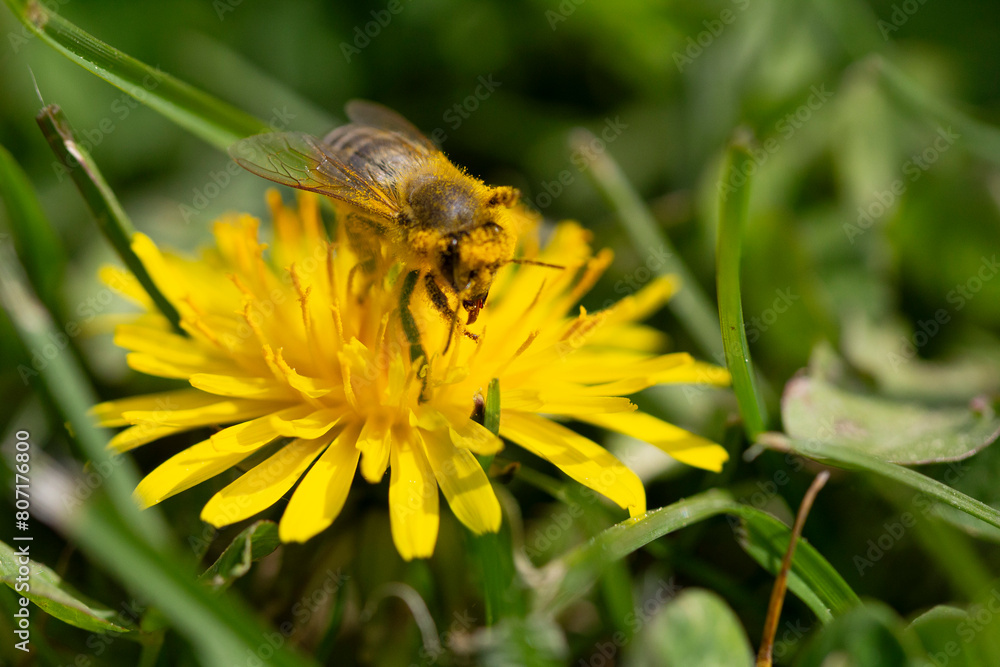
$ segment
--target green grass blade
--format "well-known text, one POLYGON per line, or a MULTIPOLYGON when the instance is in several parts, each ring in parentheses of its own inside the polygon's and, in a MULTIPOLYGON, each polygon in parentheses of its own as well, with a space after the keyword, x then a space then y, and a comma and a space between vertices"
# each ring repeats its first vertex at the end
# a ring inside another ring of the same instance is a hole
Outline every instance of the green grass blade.
MULTIPOLYGON (((137 476, 127 457, 110 458, 103 432, 93 427, 86 411, 95 402, 92 392, 71 356, 64 353, 50 358, 41 376, 57 407, 69 423, 74 436, 92 460, 93 469, 104 476, 104 484, 95 490, 88 487, 90 497, 73 502, 76 491, 72 481, 49 466, 42 466, 43 456, 32 464, 33 485, 48 490, 36 498, 33 506, 39 517, 45 518, 75 540, 94 563, 99 563, 125 585, 151 602, 201 651, 204 664, 227 664, 236 656, 250 656, 265 646, 271 657, 268 664, 302 667, 309 664, 281 648, 285 638, 277 633, 262 633, 251 615, 223 597, 215 596, 195 577, 192 566, 179 565, 167 546, 166 531, 154 510, 140 513, 130 496, 137 476), (269 637, 279 638, 269 643, 269 637)), ((48 343, 56 337, 51 320, 30 290, 16 257, 9 249, 0 246, 0 300, 28 349, 48 343)))
MULTIPOLYGON (((789 588, 825 623, 860 603, 860 599, 826 560, 814 549, 808 547, 808 542, 803 540, 798 543, 793 561, 799 565, 789 572, 789 588), (805 544, 806 548, 799 552, 805 544)), ((778 573, 791 533, 790 528, 770 514, 750 508, 740 511, 742 521, 738 534, 738 541, 745 551, 765 569, 774 574, 778 573)))
POLYGON ((101 231, 160 311, 170 322, 176 332, 186 336, 180 325, 180 314, 160 291, 131 247, 132 238, 135 233, 134 227, 86 149, 75 140, 71 126, 58 106, 50 105, 42 109, 36 119, 51 147, 83 196, 101 231))
POLYGON ((0 145, 0 195, 6 208, 15 245, 31 283, 48 309, 56 309, 66 259, 58 238, 48 221, 27 176, 8 151, 0 145))
POLYGON ((766 447, 780 451, 794 453, 817 462, 844 469, 869 472, 910 487, 987 523, 1000 528, 1000 514, 997 510, 942 483, 915 471, 896 464, 889 463, 853 449, 831 445, 814 439, 807 442, 787 438, 780 434, 762 434, 759 442, 766 447))
POLYGON ((98 563, 131 590, 154 603, 159 611, 198 649, 203 665, 224 665, 258 656, 259 663, 282 667, 306 667, 316 664, 295 654, 287 649, 285 636, 273 630, 267 631, 260 627, 249 611, 227 596, 214 594, 196 576, 192 566, 182 563, 167 550, 155 548, 135 538, 134 527, 121 521, 112 508, 98 499, 87 504, 64 527, 94 563, 98 563))
POLYGON ((740 282, 740 268, 743 232, 747 216, 749 197, 749 179, 747 167, 752 161, 744 140, 738 138, 730 145, 722 182, 726 187, 720 188, 719 225, 716 256, 717 266, 717 288, 722 336, 726 362, 732 376, 732 383, 747 434, 751 441, 764 430, 767 419, 766 407, 757 384, 745 331, 740 282))
MULTIPOLYGON (((93 427, 87 410, 98 401, 75 357, 63 348, 58 354, 48 356, 46 366, 39 371, 29 370, 28 377, 38 376, 58 411, 69 426, 75 439, 95 469, 104 478, 103 485, 118 513, 135 523, 135 533, 153 544, 164 544, 166 528, 155 512, 146 512, 141 516, 130 494, 137 484, 138 474, 130 459, 123 457, 112 458, 105 445, 111 437, 104 431, 93 427)), ((54 326, 51 317, 35 296, 17 258, 9 247, 0 246, 0 301, 27 350, 44 350, 62 341, 67 344, 66 335, 54 326)), ((64 499, 63 506, 69 508, 82 503, 84 498, 70 496, 64 499)))
POLYGON ((49 9, 51 5, 31 0, 5 0, 15 17, 44 42, 74 62, 152 108, 199 137, 223 150, 240 138, 268 131, 268 127, 259 120, 173 77, 147 65, 99 40, 49 9))
MULTIPOLYGON (((681 258, 619 166, 605 151, 593 159, 587 172, 600 193, 612 207, 628 234, 633 246, 641 256, 649 252, 651 248, 663 248, 666 258, 658 271, 661 275, 675 275, 681 280, 681 288, 667 304, 708 357, 716 361, 721 361, 723 348, 719 333, 719 323, 711 302, 681 258)), ((587 130, 576 130, 571 143, 576 147, 588 145, 594 138, 587 130)))
MULTIPOLYGON (((558 613, 577 598, 585 594, 609 564, 621 559, 664 535, 721 514, 730 514, 744 519, 754 529, 749 538, 756 547, 748 552, 769 570, 771 564, 780 564, 790 533, 786 526, 783 531, 777 529, 778 520, 753 507, 736 502, 730 493, 715 489, 615 525, 546 566, 547 571, 561 574, 553 588, 540 591, 535 606, 547 613, 558 613)), ((793 560, 789 583, 791 590, 814 609, 821 620, 826 620, 858 603, 857 596, 822 556, 804 540, 799 545, 793 560)))

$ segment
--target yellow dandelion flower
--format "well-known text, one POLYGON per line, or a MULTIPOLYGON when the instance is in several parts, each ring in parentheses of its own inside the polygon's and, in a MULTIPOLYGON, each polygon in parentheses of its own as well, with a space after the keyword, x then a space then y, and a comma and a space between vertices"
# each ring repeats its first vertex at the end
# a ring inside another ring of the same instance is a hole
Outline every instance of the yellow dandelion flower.
POLYGON ((128 350, 127 363, 138 372, 189 382, 189 388, 101 403, 92 410, 102 426, 127 426, 108 445, 121 453, 169 435, 208 426, 231 424, 164 462, 143 479, 134 493, 141 505, 150 506, 232 468, 255 454, 256 464, 212 497, 202 511, 202 519, 218 527, 246 519, 275 504, 294 487, 278 527, 283 541, 305 541, 330 526, 342 509, 356 474, 375 484, 389 471, 389 510, 393 540, 405 560, 432 555, 439 526, 439 487, 455 516, 476 534, 498 531, 502 519, 499 502, 475 455, 499 452, 502 441, 472 418, 475 403, 495 377, 503 390, 500 434, 636 515, 645 511, 645 492, 639 478, 604 448, 559 423, 563 418, 582 421, 648 441, 683 463, 718 471, 727 456, 720 446, 636 410, 626 396, 659 383, 729 383, 726 371, 694 361, 688 354, 657 354, 663 335, 637 322, 668 300, 675 284, 657 279, 637 293, 598 313, 572 310, 610 262, 610 252, 591 254, 586 231, 572 223, 561 224, 537 259, 581 270, 509 265, 497 275, 487 306, 472 329, 479 339, 457 334, 444 353, 450 325, 418 291, 410 307, 429 358, 414 361, 400 322, 398 272, 376 277, 357 269, 359 261, 344 238, 328 239, 313 195, 301 196, 298 210, 284 206, 277 192, 270 192, 274 242, 268 247, 258 240, 258 220, 246 215, 234 215, 215 224, 215 246, 194 259, 160 251, 147 236, 136 235, 132 246, 156 284, 180 313, 187 336, 176 334, 129 273, 105 267, 101 277, 146 311, 116 329, 115 343, 128 350))

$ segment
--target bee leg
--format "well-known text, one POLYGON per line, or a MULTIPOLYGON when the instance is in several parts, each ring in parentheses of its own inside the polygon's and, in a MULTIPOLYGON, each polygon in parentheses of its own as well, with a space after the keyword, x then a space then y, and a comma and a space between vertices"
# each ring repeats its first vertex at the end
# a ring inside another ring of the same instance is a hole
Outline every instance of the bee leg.
POLYGON ((432 303, 451 323, 448 338, 445 346, 443 352, 447 352, 449 348, 456 329, 460 329, 464 335, 473 340, 478 342, 479 336, 467 330, 459 321, 457 309, 452 309, 445 294, 438 285, 432 274, 429 273, 425 275, 425 288, 432 303))
POLYGON ((426 395, 427 387, 427 366, 428 358, 420 340, 420 332, 415 319, 409 307, 410 302, 419 277, 419 271, 413 270, 406 275, 402 284, 399 304, 401 321, 404 333, 410 345, 410 352, 411 362, 415 362, 419 359, 423 358, 423 364, 417 371, 417 375, 422 378, 422 386, 419 402, 425 402, 429 399, 426 395))
MULTIPOLYGON (((348 275, 347 285, 349 294, 353 294, 353 284, 354 278, 359 269, 366 274, 370 275, 374 273, 376 266, 376 260, 373 258, 365 261, 359 262, 352 267, 348 275)), ((363 302, 363 296, 371 286, 371 280, 368 285, 358 293, 358 300, 363 302)))

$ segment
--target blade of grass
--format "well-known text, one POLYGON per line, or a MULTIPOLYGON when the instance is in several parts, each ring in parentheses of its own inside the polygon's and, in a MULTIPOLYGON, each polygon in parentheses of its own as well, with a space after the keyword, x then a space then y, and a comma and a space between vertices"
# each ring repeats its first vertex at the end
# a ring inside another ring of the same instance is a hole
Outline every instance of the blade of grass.
MULTIPOLYGON (((710 359, 721 362, 723 346, 719 335, 720 327, 711 302, 681 258, 619 166, 605 151, 593 159, 587 172, 597 189, 614 210, 625 229, 637 253, 644 255, 654 248, 662 248, 666 257, 658 272, 662 275, 675 275, 681 280, 681 289, 670 300, 667 305, 676 315, 684 327, 710 359)), ((574 151, 586 146, 596 137, 587 130, 576 129, 570 139, 574 151)), ((591 154, 587 148, 584 154, 591 154)))
POLYGON ((35 119, 57 157, 69 173, 95 219, 99 228, 126 266, 132 273, 160 311, 170 322, 175 331, 182 335, 187 335, 181 327, 179 313, 160 291, 133 250, 131 245, 135 230, 131 222, 86 149, 76 141, 70 124, 57 105, 49 105, 43 109, 35 119))
MULTIPOLYGON (((736 502, 728 492, 715 489, 619 523, 545 566, 555 582, 551 588, 538 591, 534 606, 543 612, 557 614, 573 601, 587 592, 609 563, 620 559, 662 536, 720 514, 729 514, 742 518, 756 529, 766 529, 772 532, 777 525, 785 536, 791 532, 775 518, 753 507, 736 502)), ((791 588, 824 622, 858 603, 858 597, 829 564, 808 542, 802 541, 792 562, 791 588)), ((786 536, 783 540, 771 539, 754 544, 761 549, 767 549, 772 557, 764 565, 776 572, 787 544, 786 536)))
POLYGON ((49 5, 33 0, 5 0, 15 17, 44 42, 74 62, 154 109, 187 130, 224 151, 237 140, 251 135, 269 131, 268 127, 258 119, 132 57, 97 39, 49 9, 49 5))
POLYGON ((764 447, 787 453, 793 453, 823 464, 848 470, 868 472, 910 487, 1000 529, 1000 514, 997 510, 942 483, 915 471, 896 464, 889 463, 850 448, 832 445, 817 440, 803 441, 795 440, 778 433, 763 433, 758 439, 758 443, 764 447))
MULTIPOLYGON (((250 661, 255 655, 258 662, 279 667, 310 667, 316 664, 284 648, 285 637, 274 631, 266 631, 259 626, 250 611, 226 595, 215 595, 198 580, 192 563, 184 563, 168 549, 157 549, 135 538, 133 526, 122 521, 111 507, 99 496, 79 510, 63 527, 93 562, 98 564, 127 587, 155 604, 157 609, 198 649, 203 665, 227 665, 238 659, 250 661)), ((48 480, 52 486, 58 487, 60 481, 48 480)))
MULTIPOLYGON (((145 511, 141 514, 130 496, 137 476, 128 457, 111 458, 104 446, 108 438, 92 425, 86 411, 95 401, 83 375, 68 354, 62 354, 50 358, 41 376, 56 405, 69 424, 74 437, 93 461, 94 469, 104 475, 104 484, 94 489, 88 486, 89 496, 86 502, 77 498, 74 482, 51 466, 32 461, 32 486, 45 492, 34 494, 32 507, 39 517, 47 520, 79 544, 84 553, 128 587, 153 603, 201 652, 205 664, 227 664, 236 656, 252 655, 266 647, 270 656, 268 664, 302 667, 311 664, 281 649, 281 643, 269 642, 249 613, 224 596, 214 596, 196 578, 192 565, 182 564, 168 545, 164 526, 155 512, 145 511)), ((33 295, 17 259, 9 248, 0 246, 0 300, 28 349, 56 339, 50 317, 33 295)))
POLYGON ((0 197, 4 202, 17 250, 31 283, 48 309, 55 310, 58 302, 58 295, 66 259, 58 238, 48 221, 27 176, 8 151, 0 145, 0 197))
POLYGON ((717 270, 717 290, 722 336, 726 362, 732 376, 733 387, 747 434, 752 442, 768 422, 766 407, 757 384, 745 331, 740 283, 740 268, 743 232, 747 216, 750 180, 747 167, 753 160, 747 148, 750 138, 741 133, 731 143, 727 156, 722 183, 726 186, 720 188, 719 225, 716 256, 717 270))
MULTIPOLYGON (((124 457, 112 458, 105 446, 110 437, 105 431, 93 428, 87 410, 98 401, 83 372, 73 356, 64 351, 46 357, 47 365, 40 370, 40 378, 53 403, 68 425, 84 453, 104 479, 103 485, 117 511, 135 525, 134 532, 151 544, 164 544, 166 530, 158 514, 147 512, 140 519, 139 510, 130 496, 138 481, 137 471, 130 459, 124 457)), ((43 350, 64 335, 54 327, 50 316, 33 293, 16 256, 9 247, 0 246, 0 300, 27 350, 43 350)), ((62 500, 64 505, 81 504, 83 499, 68 497, 62 500)))

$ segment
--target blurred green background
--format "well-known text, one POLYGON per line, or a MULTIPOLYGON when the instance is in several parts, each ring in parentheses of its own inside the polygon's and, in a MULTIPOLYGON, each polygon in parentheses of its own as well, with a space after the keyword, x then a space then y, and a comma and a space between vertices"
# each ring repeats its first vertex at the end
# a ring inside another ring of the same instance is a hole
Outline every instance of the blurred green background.
MULTIPOLYGON (((715 224, 723 152, 736 127, 749 128, 757 138, 750 219, 744 251, 743 291, 748 338, 772 405, 818 341, 830 341, 880 392, 956 402, 1000 387, 1000 283, 994 258, 1000 243, 1000 146, 977 123, 1000 126, 1000 60, 996 56, 1000 6, 988 0, 864 2, 852 0, 677 2, 575 0, 459 2, 450 0, 350 3, 161 0, 156 2, 48 0, 66 18, 121 50, 248 111, 277 128, 323 134, 343 120, 343 102, 361 96, 397 109, 437 141, 452 160, 491 183, 515 185, 548 220, 575 218, 594 231, 596 245, 616 248, 616 263, 585 303, 597 307, 646 281, 659 248, 635 251, 614 212, 590 180, 587 156, 570 144, 571 129, 581 126, 604 138, 598 148, 619 163, 706 292, 714 295, 715 224), (886 79, 884 62, 921 93, 908 97, 886 79)), ((211 220, 227 210, 264 211, 264 182, 249 173, 227 171, 227 156, 75 65, 27 33, 6 8, 0 8, 0 139, 28 173, 66 251, 65 265, 53 258, 52 284, 63 317, 90 327, 74 344, 104 397, 162 386, 130 374, 108 336, 90 328, 97 267, 113 256, 33 121, 40 105, 32 75, 45 102, 61 105, 139 229, 163 244, 190 249, 205 241, 211 220)), ((896 512, 869 484, 844 476, 826 489, 805 533, 861 595, 881 599, 904 616, 948 598, 948 587, 910 536, 863 576, 852 559, 896 512)), ((686 581, 725 592, 753 640, 759 636, 770 581, 736 548, 723 521, 670 541, 671 565, 686 581)), ((366 544, 359 582, 389 580, 400 568, 384 530, 384 489, 358 500, 352 519, 337 521, 366 544)), ((770 478, 784 462, 766 456, 749 464, 735 458, 722 476, 647 470, 650 508, 717 484, 770 478)), ((726 391, 693 397, 654 389, 639 404, 720 441, 733 403, 726 391)), ((0 429, 6 434, 31 399, 16 367, 31 360, 4 320, 0 321, 0 429)), ((182 540, 200 533, 197 509, 210 492, 194 490, 192 499, 165 506, 182 540)), ((680 349, 719 363, 665 311, 654 318, 680 349)), ((436 559, 406 576, 442 577, 457 538, 444 525, 436 559)), ((582 620, 570 634, 571 655, 586 658, 600 632, 582 620)), ((527 521, 552 511, 550 501, 531 489, 516 489, 527 521)), ((52 565, 68 557, 60 539, 38 543, 35 558, 52 565)), ((369 630, 350 640, 364 660, 387 650, 369 630)), ((85 590, 104 579, 74 560, 70 569, 85 590)), ((794 476, 782 495, 797 502, 808 479, 794 476)), ((146 470, 164 455, 141 451, 135 456, 146 470)), ((659 573, 666 565, 638 562, 635 572, 659 573)), ((287 551, 315 559, 313 543, 287 551)), ((1000 565, 995 551, 984 555, 995 573, 1000 565)), ((438 583, 438 596, 463 594, 438 583)), ((789 613, 809 616, 794 599, 789 613)), ((99 304, 100 313, 115 312, 116 304, 99 304)))

